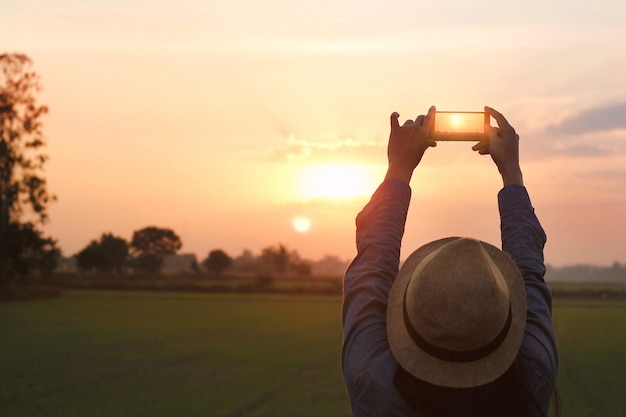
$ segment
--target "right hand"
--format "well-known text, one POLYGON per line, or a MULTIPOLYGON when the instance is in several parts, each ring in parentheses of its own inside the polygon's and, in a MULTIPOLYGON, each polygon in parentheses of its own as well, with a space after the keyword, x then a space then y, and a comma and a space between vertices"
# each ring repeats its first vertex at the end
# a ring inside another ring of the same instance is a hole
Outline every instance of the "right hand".
POLYGON ((512 184, 523 185, 523 179, 521 169, 519 162, 519 136, 503 115, 490 107, 484 106, 485 112, 491 116, 496 120, 498 127, 493 127, 489 125, 485 126, 486 139, 473 146, 472 149, 482 155, 489 154, 496 165, 503 179, 504 186, 512 184))
POLYGON ((400 179, 409 183, 413 172, 421 160, 426 150, 437 145, 435 141, 430 138, 430 131, 433 124, 436 110, 434 106, 431 106, 427 114, 418 116, 415 120, 408 120, 401 126, 398 120, 399 114, 395 112, 390 116, 391 130, 387 149, 388 159, 388 167, 385 179, 393 178, 400 179))

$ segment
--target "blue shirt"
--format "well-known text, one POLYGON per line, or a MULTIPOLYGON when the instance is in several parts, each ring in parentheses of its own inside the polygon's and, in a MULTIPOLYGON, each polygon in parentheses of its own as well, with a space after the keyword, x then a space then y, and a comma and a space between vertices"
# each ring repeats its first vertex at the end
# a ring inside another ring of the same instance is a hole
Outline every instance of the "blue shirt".
MULTIPOLYGON (((399 270, 400 247, 412 190, 405 181, 390 179, 383 182, 356 219, 357 255, 349 267, 344 278, 344 295, 342 317, 344 336, 342 352, 342 369, 354 417, 369 416, 416 416, 395 386, 393 380, 399 365, 391 353, 387 340, 386 319, 387 299, 394 280, 399 270)), ((546 236, 535 214, 525 187, 517 185, 509 185, 501 190, 498 195, 501 223, 502 249, 510 255, 522 273, 527 291, 527 321, 525 335, 517 359, 519 382, 531 401, 546 415, 557 374, 557 349, 551 317, 551 293, 543 278, 545 271, 543 252, 546 236)))

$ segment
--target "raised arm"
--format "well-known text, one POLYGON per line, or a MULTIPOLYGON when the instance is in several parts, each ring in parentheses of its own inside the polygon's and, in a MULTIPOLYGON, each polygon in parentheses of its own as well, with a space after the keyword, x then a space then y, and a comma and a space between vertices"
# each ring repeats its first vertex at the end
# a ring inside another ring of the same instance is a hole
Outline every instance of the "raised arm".
POLYGON ((485 126, 487 139, 473 146, 473 150, 477 151, 482 155, 490 155, 502 177, 504 188, 499 194, 499 202, 501 218, 502 245, 505 252, 509 253, 523 274, 529 274, 543 282, 543 277, 545 270, 543 255, 543 250, 546 240, 545 234, 535 214, 527 192, 524 186, 519 156, 519 135, 503 115, 490 107, 485 107, 485 111, 497 121, 498 127, 485 126))
MULTIPOLYGON (((357 254, 344 276, 344 297, 342 317, 344 332, 344 340, 342 352, 343 373, 351 399, 360 397, 359 390, 376 360, 382 354, 390 355, 388 348, 386 328, 386 311, 389 292, 399 268, 400 248, 411 192, 408 184, 414 170, 421 160, 426 149, 436 144, 428 138, 435 110, 433 106, 426 115, 419 116, 414 120, 408 120, 400 127, 397 113, 391 114, 391 130, 388 147, 388 168, 385 179, 356 219, 356 232, 357 254)), ((353 404, 353 413, 358 416, 357 404, 353 404)))
POLYGON ((521 352, 527 360, 533 363, 542 370, 543 377, 534 378, 534 383, 528 388, 538 404, 547 405, 557 375, 558 361, 556 342, 551 316, 552 302, 551 292, 544 280, 545 268, 543 252, 546 241, 546 235, 536 215, 528 193, 524 186, 519 158, 519 136, 502 114, 486 106, 484 110, 497 120, 498 127, 486 126, 487 140, 475 145, 473 149, 483 155, 490 154, 502 177, 504 188, 497 194, 501 221, 502 250, 510 255, 520 270, 524 279, 527 295, 527 321, 525 337, 522 345, 521 352))

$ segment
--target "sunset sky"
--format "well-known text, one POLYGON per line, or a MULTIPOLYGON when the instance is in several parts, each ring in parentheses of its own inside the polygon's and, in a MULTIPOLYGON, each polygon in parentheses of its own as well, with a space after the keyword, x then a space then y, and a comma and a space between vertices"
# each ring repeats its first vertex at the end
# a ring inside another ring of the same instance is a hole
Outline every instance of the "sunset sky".
MULTIPOLYGON (((520 135, 522 169, 535 209, 547 233, 546 261, 553 265, 626 262, 626 3, 620 0, 576 1, 442 1, 232 0, 228 1, 182 0, 171 2, 156 0, 25 0, 0 3, 0 53, 17 52, 30 56, 45 88, 38 98, 51 109, 43 121, 51 159, 46 168, 50 191, 60 199, 51 207, 46 232, 57 239, 66 257, 74 254, 107 231, 131 240, 133 231, 151 225, 172 228, 183 238, 183 253, 195 253, 202 260, 211 249, 221 248, 233 256, 281 243, 312 260, 329 253, 347 259, 354 256, 354 218, 384 176, 390 112, 398 111, 402 120, 425 113, 432 103, 440 110, 482 111, 484 104, 502 111, 520 135)), ((450 143, 428 150, 412 181, 413 195, 401 256, 431 240, 450 235, 472 236, 499 245, 499 221, 495 197, 502 184, 492 159, 471 152, 471 143, 450 143)))

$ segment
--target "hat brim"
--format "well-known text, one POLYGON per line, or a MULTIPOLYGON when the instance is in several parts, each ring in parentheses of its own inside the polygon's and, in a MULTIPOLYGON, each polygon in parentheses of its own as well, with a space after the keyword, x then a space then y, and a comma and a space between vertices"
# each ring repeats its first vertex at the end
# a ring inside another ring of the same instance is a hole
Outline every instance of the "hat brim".
POLYGON ((458 388, 466 388, 484 385, 498 378, 509 368, 517 356, 525 332, 527 304, 525 287, 520 271, 509 256, 494 246, 484 242, 480 242, 500 270, 508 286, 509 290, 512 319, 510 328, 503 341, 493 352, 483 358, 466 362, 450 362, 435 357, 422 350, 413 340, 408 331, 404 321, 404 296, 414 270, 431 254, 451 242, 461 238, 454 237, 437 240, 423 246, 408 257, 396 278, 391 290, 387 310, 387 330, 390 347, 394 356, 401 367, 420 380, 439 386, 458 388))

